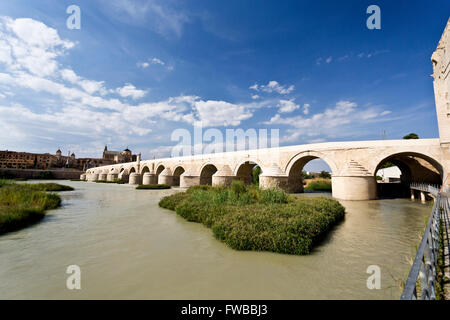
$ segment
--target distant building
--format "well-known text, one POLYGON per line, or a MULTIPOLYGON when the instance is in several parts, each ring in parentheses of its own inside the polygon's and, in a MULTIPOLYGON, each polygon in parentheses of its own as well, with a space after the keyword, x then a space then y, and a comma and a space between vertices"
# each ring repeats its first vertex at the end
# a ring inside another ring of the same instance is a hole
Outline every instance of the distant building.
POLYGON ((54 155, 47 153, 43 154, 9 151, 0 151, 0 168, 27 169, 38 169, 47 170, 53 168, 71 168, 85 171, 87 169, 99 166, 136 161, 136 156, 127 148, 123 151, 108 151, 106 145, 103 154, 103 158, 77 158, 73 152, 70 156, 63 156, 61 151, 59 148, 54 155))
POLYGON ((376 175, 382 178, 381 181, 384 182, 400 182, 401 180, 401 170, 396 166, 392 166, 386 168, 380 169, 378 170, 376 175))
POLYGON ((103 154, 103 159, 110 161, 113 161, 113 163, 122 163, 136 161, 136 155, 133 156, 131 151, 127 148, 125 150, 121 151, 109 151, 106 146, 105 146, 103 154))

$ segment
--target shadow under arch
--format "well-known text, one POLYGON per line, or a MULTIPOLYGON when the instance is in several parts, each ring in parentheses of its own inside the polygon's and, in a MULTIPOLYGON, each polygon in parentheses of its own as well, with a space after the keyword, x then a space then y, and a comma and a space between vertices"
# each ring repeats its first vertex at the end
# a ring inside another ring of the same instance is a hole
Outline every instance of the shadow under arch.
POLYGON ((164 172, 165 166, 161 164, 157 166, 156 175, 157 176, 159 176, 162 172, 163 170, 164 172))
POLYGON ((144 165, 141 170, 141 175, 146 174, 144 173, 149 173, 150 171, 150 169, 148 165, 144 165))
POLYGON ((401 173, 400 178, 377 183, 378 193, 379 197, 409 197, 410 193, 410 183, 441 184, 444 176, 443 166, 436 159, 424 154, 416 152, 402 152, 398 153, 393 153, 389 155, 385 155, 377 164, 372 173, 375 177, 381 168, 391 164, 398 167, 401 173))
POLYGON ((218 170, 216 166, 212 164, 208 163, 206 164, 204 164, 200 170, 200 185, 212 185, 212 178, 213 174, 217 172, 218 170))
POLYGON ((262 166, 260 165, 258 160, 247 160, 249 159, 242 161, 235 167, 234 173, 238 180, 242 181, 245 184, 251 184, 253 181, 253 170, 257 167, 261 168, 262 171, 262 166))
POLYGON ((398 166, 404 175, 402 181, 409 182, 439 183, 442 183, 443 175, 444 172, 443 167, 440 162, 433 158, 424 154, 415 152, 403 152, 399 153, 394 153, 385 157, 379 161, 375 169, 372 173, 374 176, 385 163, 390 162, 398 166))
POLYGON ((185 171, 185 169, 181 166, 177 166, 173 172, 173 186, 180 186, 180 177, 185 171))

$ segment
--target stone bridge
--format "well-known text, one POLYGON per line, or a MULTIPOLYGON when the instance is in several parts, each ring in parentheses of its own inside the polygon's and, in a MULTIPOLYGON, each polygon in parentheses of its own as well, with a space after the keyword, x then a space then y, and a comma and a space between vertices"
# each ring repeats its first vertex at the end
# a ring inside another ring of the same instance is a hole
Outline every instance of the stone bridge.
POLYGON ((398 140, 335 142, 241 151, 142 161, 101 167, 89 169, 83 177, 89 180, 111 180, 119 178, 134 184, 152 184, 157 183, 185 187, 202 184, 227 185, 233 180, 238 179, 250 184, 253 169, 257 164, 262 170, 259 183, 262 188, 280 187, 291 192, 303 192, 303 186, 301 175, 303 167, 311 160, 320 158, 328 164, 332 172, 332 193, 335 198, 351 200, 377 199, 376 171, 386 162, 390 162, 398 166, 402 172, 401 181, 407 183, 416 182, 448 185, 450 165, 450 19, 432 57, 434 88, 439 131, 439 139, 398 140))
POLYGON ((203 184, 216 185, 227 185, 236 179, 251 184, 253 168, 257 165, 262 169, 259 185, 263 188, 279 187, 292 192, 303 192, 303 185, 301 175, 303 168, 309 161, 319 158, 325 161, 331 169, 333 197, 341 199, 354 200, 373 199, 377 198, 376 173, 381 166, 388 161, 397 165, 402 172, 402 182, 412 182, 441 183, 448 174, 448 169, 445 164, 450 155, 450 150, 442 147, 439 139, 413 139, 411 140, 392 140, 324 143, 210 154, 132 162, 89 169, 86 173, 87 180, 112 180, 116 178, 124 179, 132 184, 153 184, 157 183, 183 187, 203 184))

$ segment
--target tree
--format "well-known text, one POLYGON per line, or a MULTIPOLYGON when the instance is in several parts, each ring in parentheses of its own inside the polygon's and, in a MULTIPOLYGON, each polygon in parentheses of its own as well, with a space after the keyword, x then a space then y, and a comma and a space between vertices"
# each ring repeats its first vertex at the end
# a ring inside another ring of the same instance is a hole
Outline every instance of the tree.
POLYGON ((259 184, 259 175, 261 174, 262 170, 259 166, 257 166, 253 169, 252 173, 253 177, 253 183, 257 185, 259 184))
POLYGON ((326 179, 330 179, 331 177, 330 173, 325 171, 321 171, 319 175, 320 178, 326 179))
POLYGON ((303 181, 305 179, 310 179, 311 177, 306 171, 302 171, 302 177, 303 181))
POLYGON ((419 139, 419 136, 415 133, 411 133, 403 137, 403 139, 419 139))

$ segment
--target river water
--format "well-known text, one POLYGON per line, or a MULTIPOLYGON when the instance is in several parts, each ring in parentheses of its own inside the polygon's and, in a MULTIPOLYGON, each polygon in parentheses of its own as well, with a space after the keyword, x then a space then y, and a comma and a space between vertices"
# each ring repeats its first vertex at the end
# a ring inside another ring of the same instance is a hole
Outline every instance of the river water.
MULTIPOLYGON (((399 280, 406 279, 409 268, 408 260, 413 256, 431 206, 405 199, 366 201, 340 201, 346 209, 346 219, 333 229, 324 241, 307 256, 298 256, 261 252, 234 251, 215 239, 210 229, 196 223, 187 222, 172 212, 158 207, 159 198, 177 192, 173 190, 135 190, 133 186, 65 181, 61 183, 76 187, 75 191, 61 194, 64 206, 49 212, 43 221, 26 229, 0 236, 0 299, 260 299, 399 299, 400 293, 399 280), (66 285, 66 267, 77 264, 81 269, 81 290, 67 290, 66 285), (369 265, 378 265, 381 270, 381 290, 369 290, 365 283, 370 275, 365 272, 369 265)), ((317 196, 311 193, 300 196, 317 196)))

